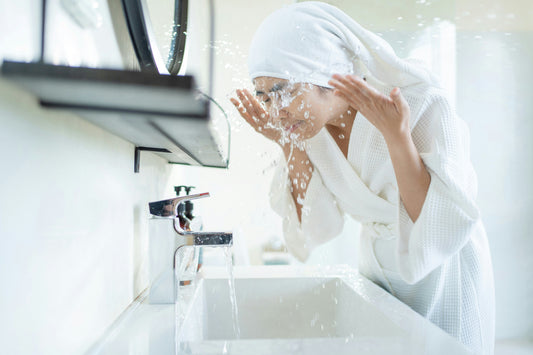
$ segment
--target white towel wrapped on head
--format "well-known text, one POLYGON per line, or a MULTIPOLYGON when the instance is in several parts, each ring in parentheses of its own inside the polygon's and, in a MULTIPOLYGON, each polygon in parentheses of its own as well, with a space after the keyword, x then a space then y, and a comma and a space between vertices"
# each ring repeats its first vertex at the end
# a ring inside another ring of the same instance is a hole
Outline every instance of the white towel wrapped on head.
POLYGON ((327 84, 333 73, 362 75, 364 68, 378 80, 389 85, 402 87, 423 82, 436 86, 441 86, 435 76, 423 67, 397 57, 390 45, 379 36, 365 29, 338 8, 324 3, 311 1, 286 6, 269 15, 256 31, 251 44, 248 63, 250 78, 266 76, 313 84, 325 87, 332 87, 327 84))

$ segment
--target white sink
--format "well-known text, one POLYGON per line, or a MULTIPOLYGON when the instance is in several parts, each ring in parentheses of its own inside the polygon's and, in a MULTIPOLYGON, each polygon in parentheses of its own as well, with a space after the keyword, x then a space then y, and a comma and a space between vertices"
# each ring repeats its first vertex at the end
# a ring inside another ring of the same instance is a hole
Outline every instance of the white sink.
POLYGON ((343 267, 321 267, 266 266, 256 267, 236 268, 234 273, 240 335, 238 339, 234 331, 227 273, 224 268, 204 268, 196 286, 182 293, 185 299, 177 309, 172 305, 153 305, 142 301, 111 330, 109 335, 94 347, 91 353, 98 354, 300 354, 452 354, 459 355, 468 353, 460 343, 386 292, 360 275, 355 270, 343 267))

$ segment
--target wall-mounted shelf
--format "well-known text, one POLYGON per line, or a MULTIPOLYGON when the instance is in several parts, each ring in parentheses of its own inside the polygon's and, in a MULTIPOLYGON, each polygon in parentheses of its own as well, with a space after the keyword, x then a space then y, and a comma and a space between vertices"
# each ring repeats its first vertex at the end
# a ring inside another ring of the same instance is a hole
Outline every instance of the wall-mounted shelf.
MULTIPOLYGON (((210 124, 210 119, 213 114, 224 115, 220 108, 195 90, 194 78, 190 76, 174 76, 143 72, 59 66, 41 63, 29 63, 4 61, 1 69, 4 77, 15 82, 23 88, 36 95, 42 106, 58 109, 66 109, 127 140, 143 150, 148 150, 163 157, 172 163, 223 168, 227 168, 228 160, 210 124)), ((138 160, 134 163, 138 168, 138 160)), ((137 149, 135 156, 139 156, 137 149)))

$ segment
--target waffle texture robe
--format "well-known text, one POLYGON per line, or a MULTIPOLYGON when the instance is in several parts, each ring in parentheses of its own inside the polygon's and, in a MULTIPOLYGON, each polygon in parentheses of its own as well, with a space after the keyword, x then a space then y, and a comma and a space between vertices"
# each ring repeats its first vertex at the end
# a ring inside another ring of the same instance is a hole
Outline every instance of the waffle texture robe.
MULTIPOLYGON (((342 232, 344 220, 343 215, 347 214, 362 223, 358 256, 360 273, 385 289, 390 293, 464 344, 476 354, 493 355, 494 337, 494 291, 491 259, 486 235, 475 200, 477 191, 477 179, 469 158, 469 134, 467 126, 454 112, 442 90, 425 84, 420 84, 401 88, 411 110, 410 128, 414 143, 431 176, 430 186, 419 217, 413 224, 401 200, 387 146, 381 133, 358 112, 351 132, 347 158, 343 154, 325 127, 317 136, 308 140, 306 150, 314 168, 303 203, 301 224, 298 218, 290 191, 286 165, 284 157, 273 179, 271 193, 271 206, 283 219, 284 236, 289 251, 303 262, 314 248, 342 232)), ((380 84, 369 79, 369 84, 388 96, 393 87, 380 84)))

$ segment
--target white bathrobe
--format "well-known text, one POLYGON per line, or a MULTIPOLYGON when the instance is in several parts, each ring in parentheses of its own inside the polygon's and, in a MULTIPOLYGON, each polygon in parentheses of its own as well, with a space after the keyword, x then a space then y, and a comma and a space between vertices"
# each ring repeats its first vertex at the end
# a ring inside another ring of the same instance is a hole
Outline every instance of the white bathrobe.
MULTIPOLYGON (((362 223, 362 228, 358 253, 360 273, 376 283, 473 350, 475 354, 493 354, 494 340, 494 291, 491 259, 486 235, 475 201, 477 190, 477 180, 470 161, 468 128, 452 109, 441 89, 424 84, 402 87, 402 92, 410 106, 411 116, 410 126, 414 142, 431 176, 431 183, 419 217, 413 224, 401 200, 391 160, 383 135, 358 112, 350 135, 347 160, 326 129, 307 141, 307 153, 315 169, 312 175, 303 204, 301 224, 298 219, 290 192, 286 164, 283 159, 272 183, 271 200, 273 209, 283 218, 284 235, 289 251, 301 260, 305 260, 314 247, 335 237, 343 230, 344 212, 362 223)), ((369 84, 388 96, 393 86, 380 85, 370 79, 369 84)))

